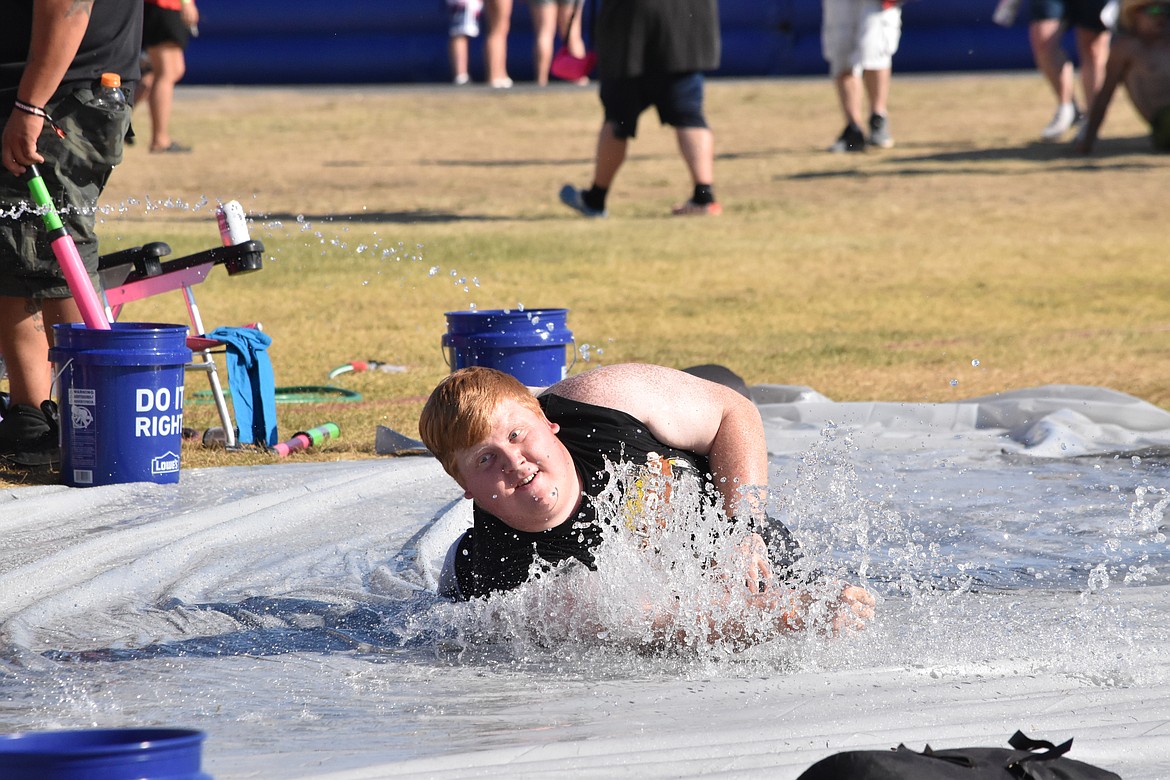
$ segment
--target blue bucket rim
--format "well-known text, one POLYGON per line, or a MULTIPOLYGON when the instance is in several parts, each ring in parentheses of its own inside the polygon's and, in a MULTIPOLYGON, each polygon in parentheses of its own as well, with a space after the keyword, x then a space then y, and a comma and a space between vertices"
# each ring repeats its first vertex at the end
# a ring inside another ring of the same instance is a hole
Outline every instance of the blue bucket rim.
POLYGON ((49 351, 49 359, 55 362, 73 360, 82 365, 107 365, 131 367, 181 366, 191 362, 193 354, 186 342, 189 326, 160 323, 129 322, 125 323, 111 323, 111 330, 86 328, 82 323, 55 324, 55 344, 49 351))
POLYGON ((68 322, 70 323, 57 323, 53 325, 53 329, 65 332, 90 331, 98 333, 143 331, 152 330, 161 332, 188 331, 189 325, 172 323, 134 322, 118 322, 110 323, 110 330, 89 328, 83 323, 68 322))
POLYGON ((535 331, 528 333, 517 333, 513 332, 501 333, 490 332, 468 333, 443 333, 441 341, 444 346, 461 347, 519 347, 538 348, 543 346, 558 347, 574 343, 573 334, 567 328, 554 331, 535 331))
POLYGON ((525 317, 535 313, 551 313, 568 312, 569 308, 559 307, 526 307, 511 309, 484 309, 449 311, 444 313, 446 317, 479 316, 525 317))
POLYGON ((72 729, 5 733, 0 735, 0 761, 4 755, 33 757, 99 756, 181 748, 199 748, 207 736, 203 730, 177 727, 130 727, 126 728, 72 729))
POLYGON ((547 329, 548 323, 558 327, 567 327, 567 319, 568 309, 489 310, 447 312, 445 316, 449 332, 478 332, 484 330, 547 329))

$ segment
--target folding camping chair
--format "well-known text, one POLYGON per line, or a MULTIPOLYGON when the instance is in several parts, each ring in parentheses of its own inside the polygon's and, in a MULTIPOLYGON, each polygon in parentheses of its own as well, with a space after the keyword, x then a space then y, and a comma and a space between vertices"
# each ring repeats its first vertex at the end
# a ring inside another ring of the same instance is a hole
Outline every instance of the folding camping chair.
POLYGON ((212 353, 213 348, 223 346, 221 342, 207 337, 192 288, 203 282, 215 265, 224 264, 229 276, 261 270, 264 247, 260 241, 250 240, 231 246, 219 246, 185 257, 163 262, 161 258, 171 254, 170 246, 162 242, 154 242, 99 257, 99 273, 104 291, 102 296, 108 318, 112 323, 116 320, 124 304, 166 292, 183 290, 191 330, 186 343, 194 355, 186 369, 206 372, 208 377, 211 393, 225 433, 225 445, 233 448, 236 444, 235 427, 227 405, 212 353))

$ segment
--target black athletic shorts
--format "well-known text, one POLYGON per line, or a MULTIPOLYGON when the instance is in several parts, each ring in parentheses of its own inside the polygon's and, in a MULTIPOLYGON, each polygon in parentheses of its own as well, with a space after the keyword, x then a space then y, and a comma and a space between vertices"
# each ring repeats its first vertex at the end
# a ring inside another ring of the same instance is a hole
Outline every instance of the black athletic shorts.
POLYGON ((1106 27, 1100 17, 1107 0, 1031 0, 1029 7, 1031 21, 1058 19, 1065 21, 1075 27, 1098 32, 1105 31, 1106 27))
POLYGON ((174 43, 185 50, 188 44, 190 36, 190 29, 184 24, 180 11, 165 9, 148 3, 144 5, 143 26, 143 49, 166 43, 174 43))
POLYGON ((656 106, 661 123, 680 128, 704 128, 708 127, 703 111, 703 75, 697 71, 691 73, 616 79, 601 79, 600 96, 605 112, 605 120, 614 124, 617 138, 635 138, 639 115, 651 105, 656 106))

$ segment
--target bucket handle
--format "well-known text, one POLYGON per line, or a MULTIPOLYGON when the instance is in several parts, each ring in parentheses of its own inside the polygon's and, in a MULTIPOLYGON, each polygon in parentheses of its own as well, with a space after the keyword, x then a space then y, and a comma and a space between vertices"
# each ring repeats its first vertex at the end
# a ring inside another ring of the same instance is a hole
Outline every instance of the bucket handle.
POLYGON ((57 395, 60 393, 59 384, 59 380, 61 376, 74 360, 71 356, 65 363, 61 365, 60 370, 53 372, 51 379, 51 386, 50 391, 51 395, 57 395))

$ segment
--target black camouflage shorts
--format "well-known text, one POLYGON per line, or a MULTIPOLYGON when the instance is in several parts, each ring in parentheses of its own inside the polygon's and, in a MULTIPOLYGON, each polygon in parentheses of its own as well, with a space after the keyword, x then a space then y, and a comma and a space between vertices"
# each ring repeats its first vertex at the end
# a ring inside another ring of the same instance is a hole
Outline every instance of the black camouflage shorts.
MULTIPOLYGON (((117 107, 94 106, 95 90, 86 85, 51 103, 45 108, 67 135, 60 139, 47 122, 38 141, 38 150, 46 161, 37 166, 66 228, 73 239, 96 288, 97 279, 98 246, 95 231, 97 202, 113 168, 122 161, 124 137, 130 125, 131 111, 128 105, 117 107)), ((43 222, 24 182, 0 168, 0 296, 36 298, 64 298, 71 295, 48 242, 43 222)))

